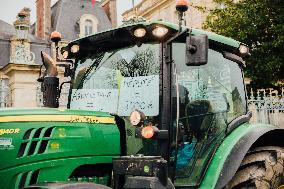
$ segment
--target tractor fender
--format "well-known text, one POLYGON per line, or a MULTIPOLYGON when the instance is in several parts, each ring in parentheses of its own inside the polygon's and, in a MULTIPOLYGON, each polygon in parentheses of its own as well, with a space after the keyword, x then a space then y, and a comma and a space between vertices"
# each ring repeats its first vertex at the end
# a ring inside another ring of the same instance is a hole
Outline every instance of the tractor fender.
POLYGON ((284 130, 277 127, 265 124, 255 124, 245 123, 233 130, 230 134, 226 136, 224 140, 218 148, 211 161, 205 174, 204 178, 201 183, 199 189, 207 189, 211 188, 220 189, 224 187, 233 177, 241 163, 246 154, 251 147, 274 145, 280 146, 284 146, 284 142, 281 142, 281 140, 276 140, 284 137, 284 130))

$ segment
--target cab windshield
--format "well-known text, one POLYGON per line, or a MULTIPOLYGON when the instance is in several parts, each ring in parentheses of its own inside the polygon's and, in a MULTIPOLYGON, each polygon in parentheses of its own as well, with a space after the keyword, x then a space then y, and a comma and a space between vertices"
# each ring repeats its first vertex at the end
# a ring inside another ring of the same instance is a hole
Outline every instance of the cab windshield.
POLYGON ((132 111, 137 110, 142 111, 147 116, 147 120, 151 120, 154 125, 157 121, 159 116, 159 72, 160 68, 159 63, 159 44, 143 44, 138 47, 137 45, 121 49, 117 49, 105 52, 88 54, 80 58, 76 61, 75 74, 70 104, 70 109, 79 109, 108 112, 117 115, 124 119, 127 137, 127 154, 134 154, 139 153, 146 154, 150 152, 143 151, 143 140, 135 138, 135 128, 129 123, 129 117, 132 111))

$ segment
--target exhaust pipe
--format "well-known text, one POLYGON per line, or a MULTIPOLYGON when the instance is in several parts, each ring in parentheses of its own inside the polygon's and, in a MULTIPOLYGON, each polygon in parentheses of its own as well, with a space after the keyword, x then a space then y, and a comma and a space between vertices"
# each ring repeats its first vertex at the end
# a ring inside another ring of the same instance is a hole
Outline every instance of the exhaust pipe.
POLYGON ((57 62, 53 60, 47 53, 43 52, 41 52, 41 53, 43 64, 46 69, 46 77, 57 77, 58 73, 56 63, 57 62))
POLYGON ((41 52, 41 54, 43 65, 44 66, 46 70, 43 78, 42 79, 41 92, 43 92, 43 103, 44 107, 57 108, 59 107, 59 81, 57 68, 56 63, 47 53, 43 52, 41 52))

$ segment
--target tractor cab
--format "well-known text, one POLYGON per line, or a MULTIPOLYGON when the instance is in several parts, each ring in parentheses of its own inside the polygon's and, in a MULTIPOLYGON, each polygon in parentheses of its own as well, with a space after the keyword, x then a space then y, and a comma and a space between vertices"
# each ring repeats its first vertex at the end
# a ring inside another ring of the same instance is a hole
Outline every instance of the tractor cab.
MULTIPOLYGON (((140 21, 133 23, 125 23, 122 27, 76 40, 72 42, 62 50, 62 54, 68 59, 75 59, 68 105, 69 109, 77 109, 107 112, 114 116, 120 132, 121 158, 114 160, 114 174, 121 175, 144 176, 155 176, 155 171, 161 173, 160 180, 162 184, 168 185, 167 177, 178 186, 195 186, 200 183, 213 154, 224 138, 234 127, 232 121, 247 113, 246 99, 242 69, 244 65, 241 49, 242 45, 234 40, 199 30, 190 30, 183 28, 179 30, 178 26, 163 21, 151 22, 140 21), (168 163, 160 165, 158 162, 164 161, 168 163), (137 166, 132 166, 135 162, 139 162, 137 166), (226 39, 226 44, 219 42, 226 39), (166 175, 163 170, 168 170, 166 175)), ((131 186, 135 182, 125 180, 125 184, 131 186)))

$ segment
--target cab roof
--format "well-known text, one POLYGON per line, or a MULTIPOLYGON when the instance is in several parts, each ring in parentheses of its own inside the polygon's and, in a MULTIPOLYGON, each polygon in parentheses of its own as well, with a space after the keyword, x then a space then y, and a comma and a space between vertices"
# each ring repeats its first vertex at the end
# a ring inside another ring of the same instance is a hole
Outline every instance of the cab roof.
POLYGON ((61 49, 69 51, 69 54, 67 58, 83 57, 87 54, 95 52, 97 53, 101 52, 105 52, 110 50, 123 48, 129 46, 135 45, 135 44, 139 46, 144 43, 165 42, 171 39, 175 38, 175 41, 183 42, 191 31, 191 35, 199 35, 204 34, 208 36, 209 42, 209 47, 216 50, 220 51, 227 52, 239 55, 239 48, 241 43, 233 39, 210 32, 199 29, 188 28, 186 27, 182 27, 180 33, 179 32, 179 25, 168 22, 162 21, 150 21, 140 20, 136 21, 128 22, 118 27, 91 35, 81 38, 75 40, 69 43, 68 46, 61 49), (169 31, 163 38, 159 38, 151 33, 157 26, 166 27, 169 31), (134 30, 141 27, 145 28, 148 33, 143 37, 139 38, 134 36, 134 30), (78 45, 80 50, 75 53, 70 52, 71 47, 74 45, 78 45), (181 34, 178 36, 177 38, 177 34, 181 34))
MULTIPOLYGON (((91 35, 77 39, 71 42, 70 43, 70 44, 79 43, 83 40, 87 38, 89 38, 93 36, 97 36, 102 34, 105 33, 118 30, 118 29, 129 28, 137 26, 141 26, 148 27, 152 25, 162 25, 167 27, 177 32, 178 32, 179 28, 180 27, 176 24, 164 21, 143 21, 139 22, 127 24, 122 25, 116 28, 113 28, 109 30, 107 30, 91 35)), ((219 35, 215 33, 199 29, 191 28, 191 31, 192 35, 199 35, 203 34, 207 35, 210 41, 212 41, 223 44, 227 46, 230 46, 234 48, 238 48, 239 47, 241 43, 238 41, 234 40, 234 39, 219 35)), ((183 26, 182 29, 183 30, 190 29, 188 28, 183 26)))

